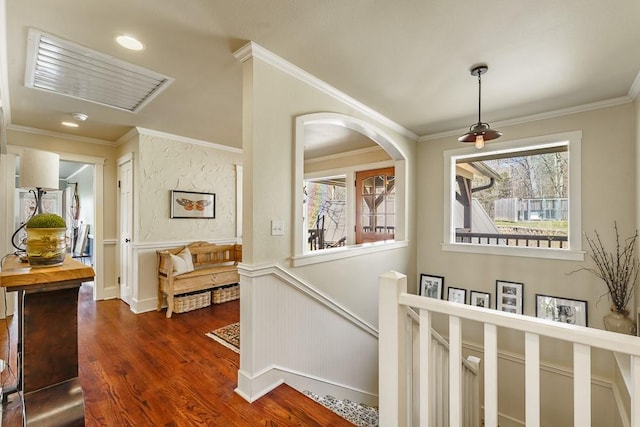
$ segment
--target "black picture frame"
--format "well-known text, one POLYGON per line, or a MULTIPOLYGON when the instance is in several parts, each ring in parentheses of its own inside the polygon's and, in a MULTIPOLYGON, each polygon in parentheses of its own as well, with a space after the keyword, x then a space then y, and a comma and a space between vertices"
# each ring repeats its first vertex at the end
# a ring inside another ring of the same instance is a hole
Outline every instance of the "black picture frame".
POLYGON ((419 295, 438 299, 442 299, 443 290, 444 286, 444 277, 435 275, 427 274, 420 274, 419 295))
POLYGON ((464 304, 466 303, 466 296, 467 290, 462 288, 452 287, 448 287, 447 300, 447 301, 459 303, 464 304))
POLYGON ((170 201, 170 218, 184 218, 211 219, 215 218, 215 193, 209 193, 185 191, 171 190, 170 201))
POLYGON ((546 319, 558 322, 588 327, 588 305, 587 301, 541 294, 536 294, 536 318, 546 319))
POLYGON ((491 308, 491 294, 486 292, 476 291, 470 291, 469 305, 485 308, 491 308))
POLYGON ((514 282, 502 280, 496 280, 496 310, 517 314, 523 314, 523 292, 524 284, 519 282, 514 282))

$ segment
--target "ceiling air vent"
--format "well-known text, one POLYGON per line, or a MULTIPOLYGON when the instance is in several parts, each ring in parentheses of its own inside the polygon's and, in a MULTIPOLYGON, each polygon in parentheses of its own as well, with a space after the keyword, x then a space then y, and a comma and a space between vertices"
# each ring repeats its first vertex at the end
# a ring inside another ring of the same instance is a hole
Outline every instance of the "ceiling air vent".
POLYGON ((29 34, 25 82, 26 86, 56 93, 136 113, 169 85, 173 79, 102 53, 30 28, 29 34))

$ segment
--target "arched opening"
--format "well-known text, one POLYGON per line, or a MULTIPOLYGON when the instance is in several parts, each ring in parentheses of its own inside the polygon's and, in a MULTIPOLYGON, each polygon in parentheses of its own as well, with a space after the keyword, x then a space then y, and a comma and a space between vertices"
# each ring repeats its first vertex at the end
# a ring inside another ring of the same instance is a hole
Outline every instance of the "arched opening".
POLYGON ((405 167, 406 156, 391 138, 373 125, 357 118, 337 113, 316 113, 297 117, 296 122, 296 169, 295 198, 297 211, 295 217, 295 257, 320 256, 331 250, 357 249, 370 243, 381 244, 403 240, 405 236, 406 210, 404 193, 406 184, 405 167))

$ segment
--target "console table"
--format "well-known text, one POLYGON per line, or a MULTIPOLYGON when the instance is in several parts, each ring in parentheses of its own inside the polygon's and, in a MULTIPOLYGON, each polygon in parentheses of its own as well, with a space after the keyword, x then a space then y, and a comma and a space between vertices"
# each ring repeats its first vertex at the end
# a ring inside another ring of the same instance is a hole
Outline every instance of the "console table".
POLYGON ((16 389, 7 392, 22 391, 24 401, 23 426, 84 426, 84 402, 81 385, 78 380, 78 323, 77 318, 79 289, 82 283, 93 280, 95 274, 92 268, 67 256, 62 266, 33 269, 13 255, 5 260, 0 273, 0 285, 8 291, 18 291, 18 383, 16 389))

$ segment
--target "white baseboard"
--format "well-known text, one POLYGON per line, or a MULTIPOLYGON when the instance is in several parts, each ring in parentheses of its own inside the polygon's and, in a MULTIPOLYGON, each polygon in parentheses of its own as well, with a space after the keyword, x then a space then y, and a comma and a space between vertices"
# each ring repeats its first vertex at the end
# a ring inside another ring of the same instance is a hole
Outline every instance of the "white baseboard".
POLYGON ((253 402, 284 383, 290 386, 300 392, 309 391, 322 396, 330 395, 339 399, 348 399, 354 402, 362 403, 372 406, 378 406, 378 396, 367 392, 351 388, 319 378, 315 378, 304 374, 284 369, 275 365, 264 370, 251 378, 247 372, 240 370, 238 372, 238 386, 235 391, 239 395, 249 402, 253 402))
POLYGON ((155 311, 157 307, 157 298, 152 298, 150 299, 142 300, 138 300, 132 299, 131 301, 130 308, 133 313, 138 314, 144 313, 146 312, 155 311))

